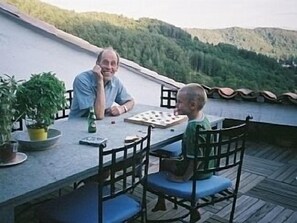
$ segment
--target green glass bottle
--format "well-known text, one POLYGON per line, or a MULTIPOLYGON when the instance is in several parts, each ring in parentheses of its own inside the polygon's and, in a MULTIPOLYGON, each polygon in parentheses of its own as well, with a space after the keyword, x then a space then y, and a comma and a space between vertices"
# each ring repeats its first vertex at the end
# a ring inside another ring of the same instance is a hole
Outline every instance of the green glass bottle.
POLYGON ((88 120, 88 132, 91 133, 95 133, 96 131, 96 119, 95 112, 93 107, 90 107, 89 111, 88 120))

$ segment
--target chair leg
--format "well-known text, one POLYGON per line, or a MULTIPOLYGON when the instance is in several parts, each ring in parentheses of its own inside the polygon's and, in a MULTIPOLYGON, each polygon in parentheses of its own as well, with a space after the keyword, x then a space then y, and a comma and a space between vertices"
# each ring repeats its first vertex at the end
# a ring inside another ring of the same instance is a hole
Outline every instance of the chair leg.
POLYGON ((232 223, 233 221, 236 204, 237 196, 236 194, 235 197, 233 197, 232 207, 229 219, 229 222, 232 223))
POLYGON ((191 212, 190 215, 190 223, 193 223, 199 221, 201 218, 200 211, 199 213, 198 209, 194 209, 189 212, 191 212))
POLYGON ((174 208, 174 209, 178 209, 177 200, 176 196, 174 199, 175 199, 174 208))
POLYGON ((159 173, 162 169, 162 158, 160 156, 159 161, 159 173))

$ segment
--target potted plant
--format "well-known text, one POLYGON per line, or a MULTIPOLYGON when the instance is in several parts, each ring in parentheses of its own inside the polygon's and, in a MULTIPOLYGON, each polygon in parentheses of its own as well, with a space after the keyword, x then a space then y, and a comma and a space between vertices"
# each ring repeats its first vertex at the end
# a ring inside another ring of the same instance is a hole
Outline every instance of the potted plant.
POLYGON ((32 74, 29 80, 25 82, 20 85, 17 91, 17 110, 25 119, 26 126, 28 130, 29 134, 31 140, 47 140, 47 131, 49 126, 54 123, 54 119, 55 115, 59 110, 64 109, 66 105, 65 91, 65 86, 63 81, 60 81, 55 75, 57 74, 50 72, 44 72, 37 74, 32 74))
POLYGON ((16 157, 17 147, 17 141, 12 140, 11 133, 14 122, 17 120, 16 115, 15 102, 16 104, 16 93, 18 86, 18 82, 14 76, 10 76, 6 74, 2 74, 4 75, 0 75, 0 102, 1 100, 0 109, 0 162, 6 163, 12 160, 16 157))

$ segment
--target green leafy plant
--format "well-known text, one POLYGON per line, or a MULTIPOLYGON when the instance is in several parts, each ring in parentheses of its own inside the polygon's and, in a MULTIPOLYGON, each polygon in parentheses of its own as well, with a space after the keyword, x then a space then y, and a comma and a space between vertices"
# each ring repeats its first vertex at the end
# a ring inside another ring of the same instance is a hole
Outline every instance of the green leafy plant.
POLYGON ((0 108, 0 146, 9 143, 11 140, 11 133, 12 127, 15 121, 17 120, 16 115, 15 102, 16 104, 16 94, 19 82, 19 81, 16 80, 14 76, 10 76, 6 74, 2 74, 1 76, 0 74, 0 102, 1 100, 0 108))
POLYGON ((17 109, 20 114, 25 118, 34 121, 29 125, 27 122, 26 124, 28 128, 43 128, 47 129, 49 125, 53 124, 55 115, 59 110, 63 109, 66 105, 65 91, 65 86, 63 81, 60 81, 55 75, 57 74, 50 72, 43 72, 38 74, 32 74, 29 80, 21 84, 18 89, 17 94, 17 109))

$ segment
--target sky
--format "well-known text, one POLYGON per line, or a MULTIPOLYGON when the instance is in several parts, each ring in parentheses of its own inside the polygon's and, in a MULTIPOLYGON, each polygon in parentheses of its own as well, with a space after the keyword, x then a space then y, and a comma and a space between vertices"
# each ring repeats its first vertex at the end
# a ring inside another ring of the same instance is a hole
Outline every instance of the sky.
POLYGON ((146 17, 158 19, 176 26, 183 28, 200 28, 211 29, 231 27, 255 28, 256 27, 274 27, 293 30, 297 30, 297 0, 40 0, 64 9, 74 10, 78 12, 93 11, 111 13, 125 16, 125 17, 137 19, 141 17, 146 17))

